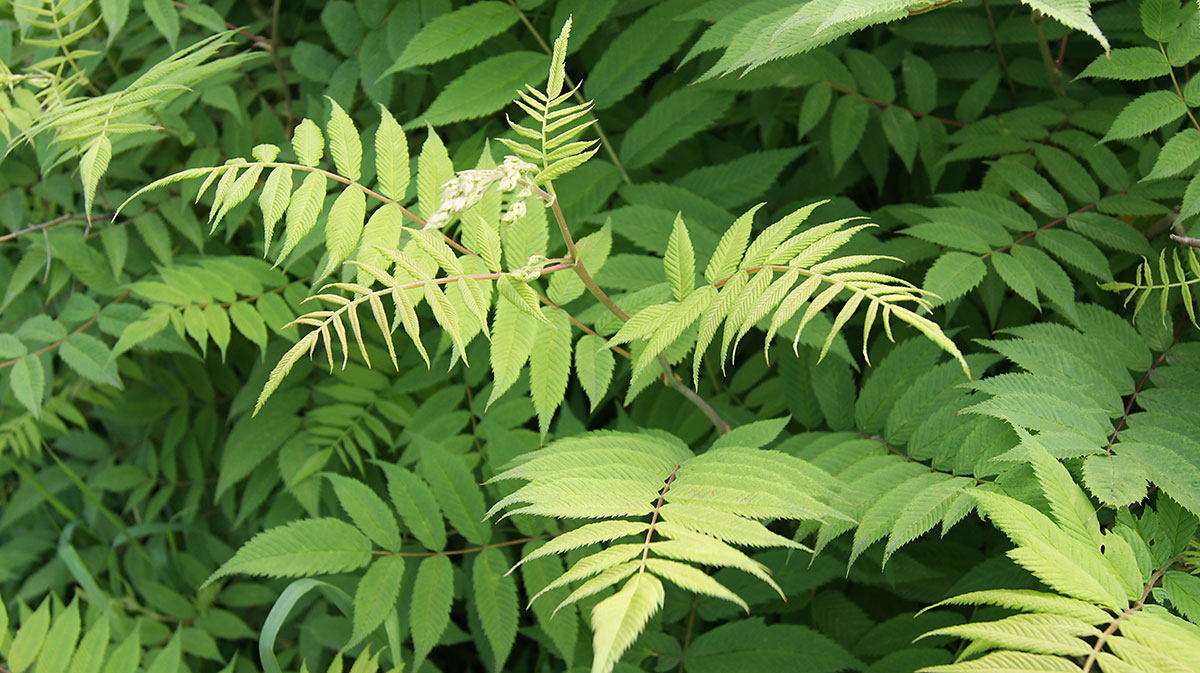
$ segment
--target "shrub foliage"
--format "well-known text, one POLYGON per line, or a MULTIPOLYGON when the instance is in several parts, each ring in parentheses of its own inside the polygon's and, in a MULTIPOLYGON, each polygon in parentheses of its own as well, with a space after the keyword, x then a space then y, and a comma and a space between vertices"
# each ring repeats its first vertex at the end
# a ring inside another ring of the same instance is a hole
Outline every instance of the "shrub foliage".
POLYGON ((370 0, 300 1, 33 0, 0 7, 0 128, 7 145, 0 171, 0 582, 0 670, 18 673, 373 671, 759 671, 1156 673, 1200 670, 1200 353, 1194 291, 1200 283, 1200 75, 1200 3, 1165 0, 707 0, 370 0))

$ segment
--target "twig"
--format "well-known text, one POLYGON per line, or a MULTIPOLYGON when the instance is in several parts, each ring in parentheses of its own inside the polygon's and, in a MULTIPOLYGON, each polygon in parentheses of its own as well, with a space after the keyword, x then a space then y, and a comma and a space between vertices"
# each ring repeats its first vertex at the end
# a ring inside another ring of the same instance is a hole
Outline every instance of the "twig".
POLYGON ((1195 128, 1200 131, 1200 122, 1198 122, 1191 109, 1188 105, 1179 85, 1178 80, 1175 75, 1173 67, 1170 66, 1170 61, 1160 41, 1157 45, 1168 65, 1168 72, 1178 97, 1183 104, 1189 118, 1195 128))
POLYGON ((1120 623, 1136 612, 1144 607, 1145 602, 1155 586, 1165 573, 1174 565, 1178 558, 1171 559, 1163 568, 1158 569, 1145 585, 1140 599, 1114 619, 1101 635, 1097 639, 1088 655, 1080 673, 1089 673, 1093 666, 1099 653, 1109 637, 1115 633, 1120 623))
POLYGON ((1123 413, 1105 449, 1108 454, 1112 454, 1112 447, 1118 435, 1131 412, 1132 407, 1138 395, 1143 388, 1152 372, 1165 361, 1167 354, 1177 341, 1181 334, 1184 327, 1187 323, 1187 317, 1180 319, 1174 331, 1172 341, 1156 359, 1139 380, 1128 400, 1123 413))
MULTIPOLYGON (((580 261, 575 243, 566 224, 564 215, 553 192, 553 186, 548 181, 547 186, 553 213, 572 260, 574 270, 591 294, 623 322, 629 321, 630 316, 613 301, 599 286, 580 261)), ((690 401, 713 423, 718 433, 723 434, 729 432, 730 427, 711 406, 694 391, 683 384, 665 357, 660 354, 657 359, 663 371, 664 381, 690 401)))
MULTIPOLYGON (((1089 204, 1069 213, 1068 215, 1058 218, 1017 239, 1012 243, 980 255, 980 259, 985 259, 991 255, 1008 250, 1032 238, 1039 232, 1053 227, 1065 221, 1070 216, 1089 211, 1097 206, 1098 202, 1089 204)), ((1121 192, 1119 195, 1125 194, 1125 192, 1121 192)))
POLYGON ((271 39, 269 47, 269 52, 280 80, 283 99, 288 118, 287 127, 290 133, 291 127, 295 124, 296 118, 291 97, 290 89, 283 64, 278 51, 278 28, 281 0, 274 0, 272 7, 270 28, 271 32, 271 39))
POLYGON ((687 651, 689 647, 692 637, 697 605, 697 597, 694 596, 689 614, 685 635, 681 650, 678 673, 684 673, 687 651))
POLYGON ((648 556, 650 544, 663 502, 665 495, 669 490, 676 477, 680 464, 675 464, 665 481, 664 487, 659 490, 657 499, 647 531, 642 553, 641 562, 639 568, 639 573, 644 571, 648 556))
MULTIPOLYGON (((251 41, 258 47, 265 49, 269 49, 269 44, 266 39, 237 26, 227 21, 222 21, 227 29, 236 31, 240 35, 251 41)), ((177 0, 173 0, 172 5, 179 9, 184 10, 188 9, 188 5, 177 0)))
MULTIPOLYGON (((14 365, 24 357, 35 356, 40 355, 55 349, 62 345, 71 335, 77 334, 87 329, 97 321, 99 313, 82 324, 74 330, 66 337, 24 356, 3 362, 0 362, 0 369, 10 367, 14 365)), ((127 290, 109 303, 110 306, 118 303, 124 300, 130 292, 127 290)))
POLYGON ((547 534, 525 537, 502 542, 455 550, 427 552, 395 552, 375 550, 370 553, 379 556, 394 556, 414 558, 423 557, 461 555, 483 551, 489 549, 511 546, 551 537, 547 534))
MULTIPOLYGON (((23 229, 0 236, 0 242, 5 242, 16 238, 25 234, 48 229, 62 223, 70 221, 85 221, 88 219, 86 214, 67 214, 39 224, 32 225, 23 229)), ((96 218, 108 218, 112 217, 113 213, 106 213, 108 214, 92 216, 96 218)))
POLYGON ((1017 90, 1014 82, 1011 77, 1008 64, 998 37, 996 24, 989 3, 985 0, 983 3, 985 10, 994 46, 995 46, 1002 71, 1014 103, 1016 103, 1017 95, 1017 90))
POLYGON ((916 117, 929 117, 945 125, 961 128, 965 126, 964 123, 939 117, 926 113, 920 112, 901 106, 871 98, 860 93, 843 88, 827 81, 827 83, 833 90, 843 94, 856 96, 869 103, 882 107, 896 107, 903 110, 916 117))
POLYGON ((1196 248, 1200 248, 1200 239, 1192 237, 1178 235, 1173 233, 1170 238, 1180 244, 1189 247, 1196 248))

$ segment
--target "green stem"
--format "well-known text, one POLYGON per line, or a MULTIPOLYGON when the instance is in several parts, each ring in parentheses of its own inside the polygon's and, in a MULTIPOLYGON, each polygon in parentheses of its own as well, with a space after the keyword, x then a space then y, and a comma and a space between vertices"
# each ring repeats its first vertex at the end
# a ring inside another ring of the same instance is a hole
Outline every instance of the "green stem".
POLYGON ((1035 10, 1031 15, 1031 20, 1036 30, 1039 51, 1049 80, 1058 98, 1065 98, 1066 96, 1061 73, 1056 66, 1055 60, 1051 52, 1044 27, 1045 15, 1035 10))

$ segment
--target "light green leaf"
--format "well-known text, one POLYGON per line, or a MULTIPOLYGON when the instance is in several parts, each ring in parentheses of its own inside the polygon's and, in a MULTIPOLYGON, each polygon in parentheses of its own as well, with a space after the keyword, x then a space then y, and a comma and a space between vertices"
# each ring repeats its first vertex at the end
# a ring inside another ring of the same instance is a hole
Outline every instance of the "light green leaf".
POLYGON ((662 606, 665 594, 662 584, 655 576, 648 573, 636 573, 618 592, 596 604, 592 611, 591 620, 593 632, 593 673, 611 673, 620 657, 633 643, 644 628, 647 622, 662 606))
POLYGON ((324 150, 324 138, 318 126, 311 119, 304 119, 293 131, 292 143, 293 149, 300 163, 306 166, 315 167, 322 157, 324 150))
POLYGON ((433 129, 429 127, 429 134, 418 157, 417 186, 418 207, 421 217, 427 218, 437 210, 441 199, 442 185, 454 178, 454 169, 446 148, 441 139, 433 129))
POLYGON ((690 236, 681 216, 677 213, 664 257, 664 268, 666 276, 670 282, 673 294, 678 301, 683 301, 692 291, 695 287, 695 255, 690 236))
POLYGON ((539 326, 533 342, 536 346, 530 353, 530 386, 532 399, 538 416, 541 433, 545 435, 552 419, 566 392, 571 362, 572 327, 564 310, 547 307, 542 310, 547 320, 539 326))
POLYGON ((357 181, 361 174, 362 147, 358 132, 353 122, 341 107, 331 98, 327 97, 331 106, 330 120, 327 125, 327 132, 329 139, 329 151, 334 161, 336 170, 341 176, 353 181, 357 181))
POLYGON ((50 625, 50 599, 46 596, 35 611, 22 621, 22 623, 6 653, 8 668, 13 673, 24 673, 32 665, 41 649, 50 625))
POLYGON ((385 106, 380 105, 381 120, 375 136, 376 172, 380 192, 385 196, 396 201, 403 201, 410 179, 408 142, 403 130, 385 106))
POLYGON ((80 160, 80 175, 84 186, 85 210, 90 216, 93 201, 99 181, 106 172, 112 155, 112 146, 107 134, 102 133, 92 141, 80 160))
POLYGON ((1092 19, 1089 0, 1021 0, 1024 4, 1056 20, 1066 26, 1084 32, 1099 42, 1106 52, 1110 49, 1109 42, 1092 19))
POLYGON ((363 221, 365 214, 365 194, 357 187, 349 186, 337 198, 331 208, 327 219, 325 232, 328 260, 319 277, 325 277, 338 268, 357 246, 363 230, 363 221))
POLYGON ((574 360, 577 377, 589 400, 593 411, 602 400, 609 387, 615 366, 615 358, 612 351, 605 346, 604 339, 595 335, 585 334, 577 341, 574 360))
POLYGON ((283 244, 277 256, 276 264, 280 263, 295 247, 299 242, 314 226, 323 207, 325 196, 326 178, 318 173, 309 173, 293 196, 287 210, 285 231, 283 244))

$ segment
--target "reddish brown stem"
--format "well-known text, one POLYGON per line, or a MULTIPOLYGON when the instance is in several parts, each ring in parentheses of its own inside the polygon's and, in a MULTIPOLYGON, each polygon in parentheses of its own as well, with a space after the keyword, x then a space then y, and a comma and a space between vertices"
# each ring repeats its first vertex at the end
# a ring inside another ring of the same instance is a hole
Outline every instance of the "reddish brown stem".
POLYGON ((1174 331, 1172 341, 1168 346, 1155 360, 1139 380, 1128 400, 1121 417, 1105 448, 1110 455, 1111 449, 1117 437, 1128 417, 1138 395, 1146 384, 1151 373, 1164 362, 1167 355, 1180 336, 1184 327, 1187 323, 1187 317, 1180 319, 1174 331))

